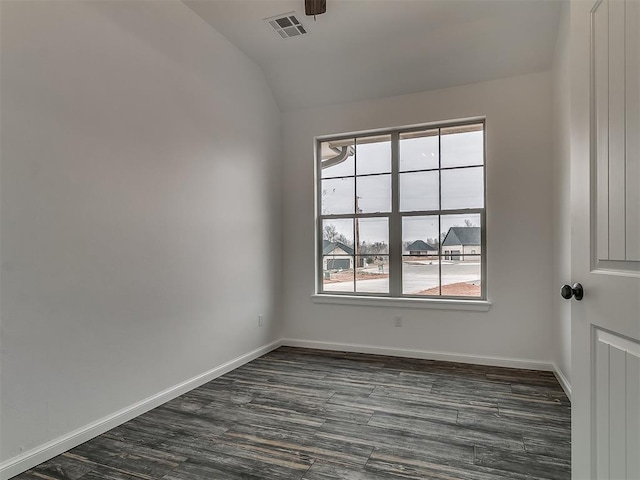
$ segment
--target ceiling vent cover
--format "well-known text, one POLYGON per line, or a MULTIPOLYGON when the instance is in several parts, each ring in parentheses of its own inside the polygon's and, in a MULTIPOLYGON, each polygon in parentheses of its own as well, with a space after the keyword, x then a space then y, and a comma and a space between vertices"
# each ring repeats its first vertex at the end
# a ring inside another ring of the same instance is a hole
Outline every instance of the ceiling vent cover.
POLYGON ((287 13, 264 19, 264 20, 280 37, 284 39, 307 34, 307 30, 298 19, 295 11, 287 13))

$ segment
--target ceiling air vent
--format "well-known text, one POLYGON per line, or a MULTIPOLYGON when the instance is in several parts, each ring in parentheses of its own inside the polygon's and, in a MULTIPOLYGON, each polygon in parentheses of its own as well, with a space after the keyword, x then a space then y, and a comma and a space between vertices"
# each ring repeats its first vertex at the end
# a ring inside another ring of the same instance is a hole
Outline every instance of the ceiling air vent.
POLYGON ((287 13, 264 19, 273 30, 283 39, 307 34, 307 30, 298 19, 294 12, 287 13))

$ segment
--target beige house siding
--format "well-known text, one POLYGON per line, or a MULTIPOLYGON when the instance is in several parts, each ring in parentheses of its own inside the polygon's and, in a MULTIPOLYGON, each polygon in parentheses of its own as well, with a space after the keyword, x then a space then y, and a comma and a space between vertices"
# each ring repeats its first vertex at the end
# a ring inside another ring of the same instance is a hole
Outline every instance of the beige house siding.
POLYGON ((438 250, 417 252, 418 251, 412 251, 404 250, 402 255, 408 255, 418 257, 437 257, 438 255, 438 250))
POLYGON ((353 269, 353 257, 343 250, 341 248, 337 247, 329 253, 323 257, 323 270, 329 270, 328 265, 334 261, 349 260, 349 265, 348 269, 353 269))
MULTIPOLYGON (((466 257, 469 255, 481 255, 481 245, 451 245, 443 247, 443 260, 452 260, 451 256, 460 255, 459 261, 476 261, 480 258, 476 257, 466 257), (451 253, 456 251, 459 253, 451 253)), ((456 260, 458 259, 452 258, 456 260)))

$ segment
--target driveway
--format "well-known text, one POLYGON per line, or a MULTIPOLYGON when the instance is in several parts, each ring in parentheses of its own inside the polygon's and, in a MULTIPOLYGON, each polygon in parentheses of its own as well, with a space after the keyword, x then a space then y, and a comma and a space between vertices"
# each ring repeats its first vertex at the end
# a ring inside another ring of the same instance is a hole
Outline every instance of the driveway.
MULTIPOLYGON (((439 286, 439 266, 436 260, 431 265, 427 262, 420 263, 408 262, 403 265, 403 286, 405 294, 412 294, 439 286)), ((481 277, 480 270, 480 263, 472 262, 462 262, 458 263, 448 262, 442 262, 443 285, 467 282, 480 282, 481 277)), ((366 293, 388 293, 389 278, 357 280, 356 291, 366 293)), ((353 292, 353 281, 347 281, 328 284, 324 285, 324 292, 353 292)), ((377 268, 366 270, 373 273, 377 272, 377 268)))

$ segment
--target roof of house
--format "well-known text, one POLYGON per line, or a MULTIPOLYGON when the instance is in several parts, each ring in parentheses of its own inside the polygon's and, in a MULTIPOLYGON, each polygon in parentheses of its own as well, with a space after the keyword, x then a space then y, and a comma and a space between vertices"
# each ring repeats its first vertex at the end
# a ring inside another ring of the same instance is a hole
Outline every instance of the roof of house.
POLYGON ((451 227, 448 232, 443 242, 443 246, 458 245, 481 245, 481 231, 480 227, 451 227))
POLYGON ((425 242, 421 240, 416 240, 407 246, 406 249, 408 251, 438 251, 437 247, 436 247, 425 242))
POLYGON ((332 242, 327 240, 323 240, 323 255, 327 255, 332 253, 336 248, 340 248, 347 254, 351 255, 354 253, 354 249, 346 245, 341 242, 336 242, 338 241, 332 242))

